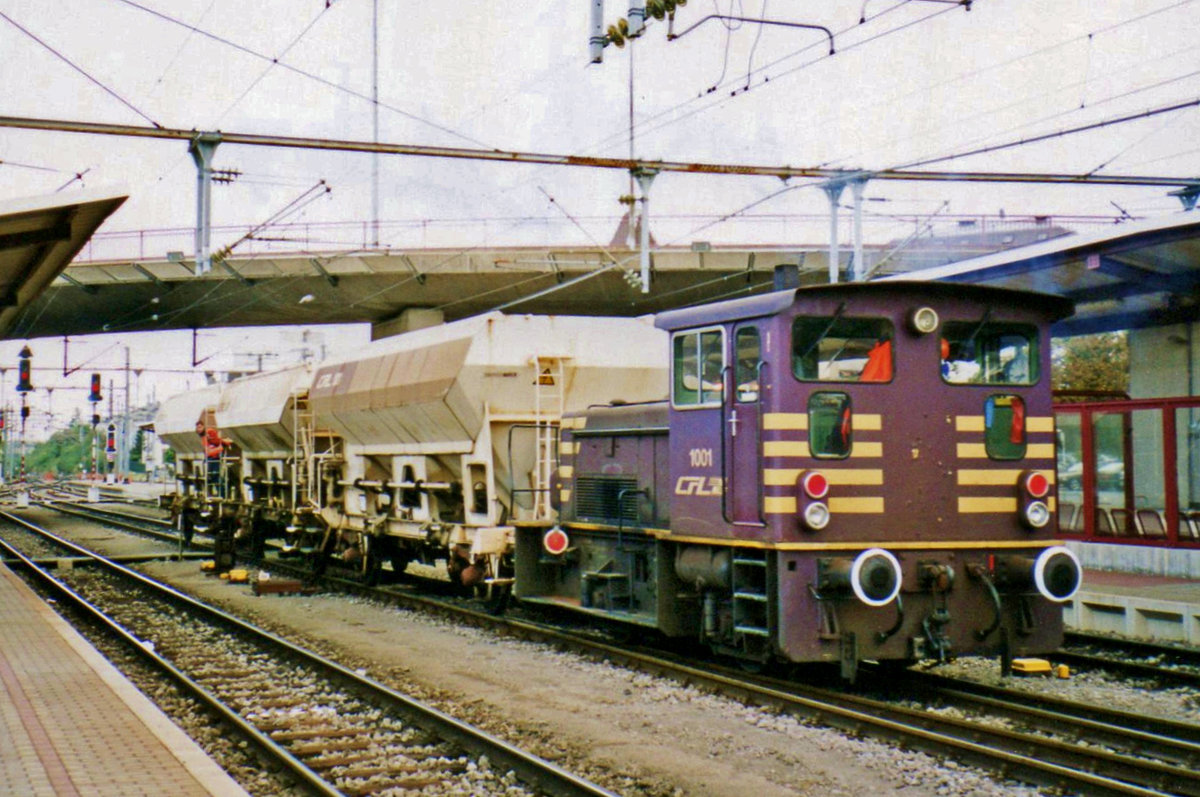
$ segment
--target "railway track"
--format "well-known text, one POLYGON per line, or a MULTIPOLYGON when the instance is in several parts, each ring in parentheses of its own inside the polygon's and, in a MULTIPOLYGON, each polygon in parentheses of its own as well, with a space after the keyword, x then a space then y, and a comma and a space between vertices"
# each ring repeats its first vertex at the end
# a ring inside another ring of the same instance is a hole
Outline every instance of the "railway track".
POLYGON ((1132 678, 1142 678, 1154 680, 1164 684, 1200 688, 1200 650, 1188 647, 1073 632, 1066 634, 1067 647, 1056 656, 1062 662, 1078 668, 1105 669, 1132 678))
POLYGON ((1086 794, 1169 794, 1200 795, 1200 778, 1194 773, 1200 761, 1200 726, 1164 721, 1026 693, 909 672, 879 693, 903 692, 909 700, 881 699, 776 679, 752 677, 717 666, 665 656, 659 651, 633 650, 537 623, 492 616, 463 605, 392 589, 373 589, 352 582, 327 578, 325 582, 336 588, 411 606, 416 605, 518 636, 545 641, 689 684, 724 693, 744 702, 766 706, 856 734, 870 736, 972 764, 1038 785, 1086 794), (919 696, 920 706, 904 705, 919 696))
POLYGON ((16 548, 5 545, 11 557, 61 599, 85 611, 189 691, 312 793, 359 795, 442 788, 477 793, 576 795, 612 795, 606 790, 379 683, 93 553, 13 515, 0 512, 0 517, 40 537, 42 541, 93 561, 100 571, 67 570, 78 592, 57 581, 16 548))

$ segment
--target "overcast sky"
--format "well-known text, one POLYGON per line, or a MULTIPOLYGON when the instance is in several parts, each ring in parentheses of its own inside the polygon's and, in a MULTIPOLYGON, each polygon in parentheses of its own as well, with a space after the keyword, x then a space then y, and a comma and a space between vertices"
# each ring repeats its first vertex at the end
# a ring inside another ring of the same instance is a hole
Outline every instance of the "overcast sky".
MULTIPOLYGON (((823 25, 835 33, 836 55, 818 30, 710 20, 676 41, 667 41, 667 23, 653 21, 633 47, 605 49, 603 64, 588 64, 589 0, 549 0, 539 3, 378 1, 380 139, 385 142, 611 156, 630 154, 630 66, 633 61, 634 155, 648 159, 884 169, 1200 100, 1200 2, 1186 0, 975 0, 969 11, 946 2, 881 0, 803 4, 781 0, 693 0, 676 14, 676 33, 713 14, 823 25)), ((0 115, 359 140, 372 139, 372 0, 0 0, 0 115)), ((390 156, 380 158, 383 243, 398 246, 609 241, 630 179, 620 172, 390 156)), ((122 185, 131 197, 101 232, 192 226, 195 212, 195 169, 183 143, 0 129, 0 199, 76 189, 122 185)), ((825 243, 827 199, 806 180, 788 191, 774 178, 664 174, 653 183, 652 213, 676 218, 656 225, 659 242, 825 243), (746 221, 760 213, 796 217, 791 221, 746 221)), ((244 172, 237 183, 215 187, 213 213, 216 225, 249 225, 264 221, 321 179, 333 190, 288 218, 298 222, 362 222, 372 217, 371 156, 222 145, 214 165, 244 172)), ((1193 107, 1033 144, 949 160, 926 169, 1200 176, 1200 109, 1193 107)), ((1156 215, 1179 211, 1179 202, 1154 188, 970 185, 876 181, 868 185, 868 240, 886 241, 898 228, 879 219, 894 214, 1041 214, 1156 215)), ((627 4, 607 0, 606 23, 625 15, 627 4)), ((350 225, 329 234, 354 239, 350 225)))

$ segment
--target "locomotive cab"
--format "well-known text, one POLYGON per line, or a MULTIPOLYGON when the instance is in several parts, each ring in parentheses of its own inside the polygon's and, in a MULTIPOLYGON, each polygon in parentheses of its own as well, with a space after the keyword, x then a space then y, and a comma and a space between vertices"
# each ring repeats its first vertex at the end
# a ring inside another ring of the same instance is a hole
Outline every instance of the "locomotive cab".
POLYGON ((518 539, 517 588, 525 595, 678 635, 694 635, 714 649, 747 661, 840 662, 845 676, 853 678, 859 660, 947 659, 961 654, 1016 655, 1053 650, 1061 640, 1061 606, 1079 587, 1080 567, 1073 555, 1055 542, 1054 436, 1049 379, 1049 324, 1070 313, 1070 303, 1057 297, 980 287, 926 283, 867 283, 808 288, 661 313, 655 323, 670 334, 668 400, 655 406, 593 408, 563 430, 560 529, 543 538, 518 539))
POLYGON ((671 466, 671 539, 686 545, 729 547, 728 582, 703 589, 707 616, 700 622, 713 646, 747 659, 838 660, 851 678, 859 659, 946 659, 962 653, 1023 653, 1053 649, 1061 638, 1061 603, 1078 589, 1080 567, 1071 553, 1053 541, 1054 440, 1049 387, 1049 323, 1069 313, 1069 303, 1055 298, 967 286, 893 283, 823 287, 662 314, 657 323, 672 333, 671 466))

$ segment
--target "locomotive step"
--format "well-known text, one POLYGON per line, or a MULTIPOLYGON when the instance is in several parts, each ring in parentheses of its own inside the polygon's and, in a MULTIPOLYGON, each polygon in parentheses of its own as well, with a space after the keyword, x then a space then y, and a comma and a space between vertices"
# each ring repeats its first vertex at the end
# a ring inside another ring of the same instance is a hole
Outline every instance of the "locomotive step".
POLYGON ((769 637, 769 631, 764 628, 753 626, 746 626, 738 625, 734 627, 735 632, 747 635, 763 637, 769 637))

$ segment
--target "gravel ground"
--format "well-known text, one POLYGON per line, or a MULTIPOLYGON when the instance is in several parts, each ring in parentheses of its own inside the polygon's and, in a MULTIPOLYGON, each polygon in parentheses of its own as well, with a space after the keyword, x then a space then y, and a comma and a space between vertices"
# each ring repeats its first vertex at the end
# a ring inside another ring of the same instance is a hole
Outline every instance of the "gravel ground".
POLYGON ((1132 713, 1200 724, 1200 695, 1194 689, 1183 687, 1164 688, 1156 683, 1149 681, 1142 683, 1096 671, 1074 673, 1067 679, 1040 677, 1002 679, 995 662, 972 658, 964 658, 936 669, 938 673, 993 685, 999 685, 1084 703, 1094 704, 1132 713))
MULTIPOLYGON (((1036 795, 1038 790, 996 780, 973 769, 801 723, 795 719, 537 644, 500 638, 480 630, 347 596, 255 596, 247 585, 234 585, 202 574, 196 563, 160 562, 145 567, 148 572, 212 602, 242 612, 327 654, 621 793, 628 795, 756 795, 819 795, 837 797, 901 792, 905 795, 1036 795)), ((1159 690, 1150 694, 1090 673, 1068 679, 1009 680, 1019 687, 1196 722, 1200 720, 1200 700, 1183 690, 1159 690)), ((73 534, 82 542, 113 554, 144 550, 148 543, 93 527, 73 534)), ((946 672, 987 682, 1000 681, 996 662, 965 659, 942 668, 946 672)))
POLYGON ((307 639, 311 645, 383 680, 626 795, 827 795, 834 797, 902 791, 907 795, 986 795, 1037 794, 1009 783, 999 783, 975 771, 820 728, 657 678, 596 662, 540 644, 498 638, 483 631, 354 598, 338 596, 254 596, 246 586, 227 584, 200 574, 195 564, 157 563, 149 570, 211 601, 253 614, 258 620, 307 639))

